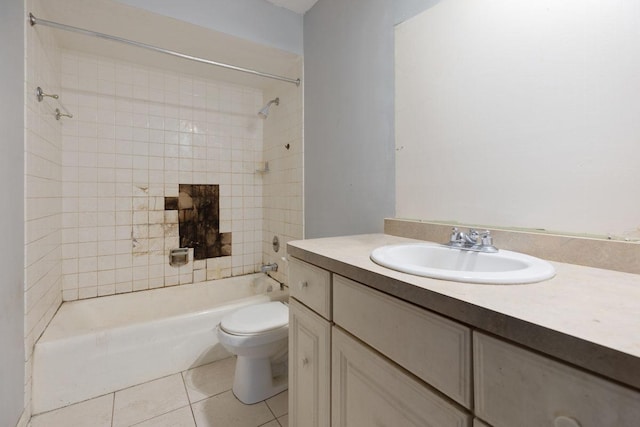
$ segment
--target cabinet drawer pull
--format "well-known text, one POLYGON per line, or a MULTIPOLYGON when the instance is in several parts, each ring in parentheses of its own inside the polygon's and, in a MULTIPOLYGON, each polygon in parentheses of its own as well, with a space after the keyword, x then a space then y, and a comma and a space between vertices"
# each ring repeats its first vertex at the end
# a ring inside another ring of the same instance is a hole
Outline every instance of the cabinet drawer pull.
POLYGON ((555 418, 554 423, 554 427, 581 427, 581 425, 578 421, 573 418, 571 418, 564 416, 559 416, 555 418))
POLYGON ((308 282, 304 281, 303 282, 299 282, 298 286, 300 290, 304 290, 303 289, 308 287, 308 282))

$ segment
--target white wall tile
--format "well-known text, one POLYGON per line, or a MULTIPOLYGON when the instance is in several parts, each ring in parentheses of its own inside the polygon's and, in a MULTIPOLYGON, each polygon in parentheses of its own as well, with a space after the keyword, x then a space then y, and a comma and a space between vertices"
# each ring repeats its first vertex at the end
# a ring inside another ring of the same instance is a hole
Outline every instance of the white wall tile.
POLYGON ((264 102, 279 96, 281 105, 271 107, 268 119, 264 121, 264 127, 257 132, 264 132, 264 143, 263 160, 269 162, 270 172, 261 176, 262 184, 251 187, 252 193, 246 194, 245 203, 257 209, 250 210, 245 218, 253 220, 253 225, 248 225, 249 228, 263 228, 262 263, 278 262, 280 269, 271 275, 281 282, 287 282, 287 269, 281 260, 286 254, 286 242, 303 238, 303 215, 302 208, 303 202, 302 159, 303 151, 302 126, 302 94, 294 87, 280 87, 265 93, 264 102), (274 235, 278 236, 280 243, 280 252, 274 253, 271 243, 274 235), (257 227, 256 221, 261 222, 261 227, 257 227), (284 147, 289 143, 289 148, 284 147))
MULTIPOLYGON (((62 91, 71 108, 78 112, 76 119, 64 133, 62 159, 64 227, 61 238, 65 245, 65 256, 70 258, 77 254, 84 256, 76 264, 66 263, 64 271, 76 280, 65 280, 68 286, 97 290, 97 296, 205 280, 207 275, 204 265, 194 277, 192 263, 178 270, 168 267, 168 249, 178 247, 177 212, 164 212, 164 197, 177 197, 179 184, 220 184, 221 231, 239 233, 233 237, 235 274, 253 272, 258 267, 253 257, 262 237, 253 234, 257 221, 261 221, 261 199, 254 198, 256 182, 254 175, 262 156, 262 121, 256 116, 256 100, 262 100, 262 91, 148 68, 95 55, 71 51, 62 51, 62 69, 65 75, 62 91), (89 253, 83 253, 79 245, 94 244, 89 253), (244 236, 245 228, 253 233, 244 236), (80 283, 87 278, 91 283, 80 283)), ((224 271, 219 270, 219 276, 232 274, 230 260, 224 271)), ((79 293, 78 297, 94 294, 87 290, 79 293)), ((66 292, 66 299, 73 298, 73 292, 66 292)))
MULTIPOLYGON (((58 106, 57 101, 49 99, 38 103, 32 93, 38 85, 47 93, 61 94, 60 87, 62 77, 60 52, 49 31, 26 31, 27 41, 25 45, 26 66, 25 159, 25 324, 26 375, 25 400, 28 419, 31 393, 31 359, 34 342, 41 334, 62 301, 63 293, 62 267, 63 251, 63 209, 73 207, 77 196, 77 186, 64 193, 71 197, 71 203, 63 205, 63 163, 75 164, 74 156, 62 156, 62 134, 66 124, 56 121, 53 112, 58 106)), ((41 7, 40 2, 29 0, 27 6, 37 16, 41 7)), ((75 246, 65 246, 63 255, 68 258, 75 256, 75 246)), ((77 270, 77 260, 65 266, 71 271, 77 270)), ((72 233, 65 236, 69 245, 76 240, 72 233)), ((75 286, 72 273, 65 286, 75 286)), ((71 63, 67 66, 75 71, 78 63, 71 63)), ((70 217, 67 224, 75 226, 74 218, 70 217)), ((77 85, 76 80, 69 84, 77 85)))

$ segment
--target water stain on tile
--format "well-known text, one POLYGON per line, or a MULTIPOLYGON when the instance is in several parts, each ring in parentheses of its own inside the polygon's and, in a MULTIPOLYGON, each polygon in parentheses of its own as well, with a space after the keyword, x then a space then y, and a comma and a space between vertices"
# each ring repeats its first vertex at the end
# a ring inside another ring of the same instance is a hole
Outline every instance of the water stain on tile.
POLYGON ((194 248, 194 259, 198 260, 231 255, 232 238, 230 233, 220 233, 219 228, 220 221, 219 214, 219 185, 205 185, 179 184, 179 197, 165 197, 165 210, 178 210, 178 215, 180 247, 194 248))

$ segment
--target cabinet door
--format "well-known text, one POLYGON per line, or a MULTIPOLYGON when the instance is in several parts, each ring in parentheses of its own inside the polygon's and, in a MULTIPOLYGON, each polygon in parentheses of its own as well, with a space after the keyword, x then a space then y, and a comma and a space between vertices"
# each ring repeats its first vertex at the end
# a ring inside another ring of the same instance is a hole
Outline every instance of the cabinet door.
POLYGON ((331 327, 330 323, 294 299, 291 298, 289 308, 290 319, 289 331, 289 425, 299 427, 330 427, 330 363, 331 327))
POLYGON ((471 424, 471 416, 455 404, 441 397, 425 385, 412 377, 371 349, 361 344, 341 329, 334 327, 332 334, 332 427, 384 427, 465 427, 471 424))

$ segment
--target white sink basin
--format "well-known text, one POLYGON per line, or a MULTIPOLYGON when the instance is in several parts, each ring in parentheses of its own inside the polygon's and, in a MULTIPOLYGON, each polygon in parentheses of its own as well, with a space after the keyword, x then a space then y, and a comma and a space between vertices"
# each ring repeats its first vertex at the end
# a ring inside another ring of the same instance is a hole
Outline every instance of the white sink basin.
POLYGON ((415 243, 413 244, 402 244, 379 247, 372 252, 370 257, 375 263, 388 268, 410 274, 432 278, 463 282, 490 284, 518 284, 538 282, 551 278, 555 275, 555 269, 549 262, 527 255, 504 250, 494 253, 489 253, 466 251, 432 243, 415 243))

